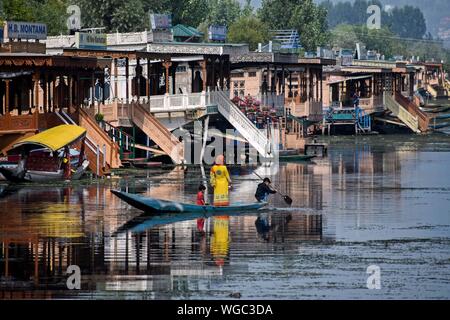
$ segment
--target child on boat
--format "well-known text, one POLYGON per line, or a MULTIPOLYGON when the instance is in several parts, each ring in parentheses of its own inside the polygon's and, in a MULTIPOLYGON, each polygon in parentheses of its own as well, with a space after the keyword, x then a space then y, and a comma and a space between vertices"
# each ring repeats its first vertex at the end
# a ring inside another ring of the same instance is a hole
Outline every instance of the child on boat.
POLYGON ((268 199, 269 194, 273 194, 277 193, 277 190, 271 188, 271 181, 268 177, 264 178, 263 182, 259 184, 256 191, 255 196, 258 202, 266 202, 268 199))
MULTIPOLYGON (((196 202, 197 205, 205 205, 205 197, 204 193, 206 189, 206 187, 202 184, 199 185, 198 190, 196 202)), ((197 220, 197 230, 201 233, 205 232, 204 231, 204 225, 205 219, 201 218, 200 218, 198 219, 197 220)))
POLYGON ((206 189, 206 187, 205 186, 201 184, 198 189, 197 197, 196 202, 197 205, 205 205, 204 192, 206 189))

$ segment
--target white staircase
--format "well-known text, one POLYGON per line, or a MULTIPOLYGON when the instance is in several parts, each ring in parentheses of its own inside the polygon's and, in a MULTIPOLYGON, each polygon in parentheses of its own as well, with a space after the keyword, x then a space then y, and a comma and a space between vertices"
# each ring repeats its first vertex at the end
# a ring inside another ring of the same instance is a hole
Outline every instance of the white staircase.
POLYGON ((211 92, 211 101, 213 104, 217 104, 219 113, 221 113, 240 134, 247 140, 249 144, 257 150, 259 154, 265 158, 274 158, 273 149, 270 141, 247 117, 230 99, 228 93, 218 90, 220 91, 211 92))

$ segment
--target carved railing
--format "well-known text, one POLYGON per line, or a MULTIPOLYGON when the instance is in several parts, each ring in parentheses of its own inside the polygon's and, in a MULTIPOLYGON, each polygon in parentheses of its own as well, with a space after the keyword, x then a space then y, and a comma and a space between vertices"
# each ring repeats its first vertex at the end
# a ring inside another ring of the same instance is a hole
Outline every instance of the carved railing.
POLYGON ((32 114, 22 115, 11 115, 8 113, 4 115, 0 116, 0 132, 17 133, 23 132, 38 131, 38 122, 39 116, 37 112, 36 112, 32 114))

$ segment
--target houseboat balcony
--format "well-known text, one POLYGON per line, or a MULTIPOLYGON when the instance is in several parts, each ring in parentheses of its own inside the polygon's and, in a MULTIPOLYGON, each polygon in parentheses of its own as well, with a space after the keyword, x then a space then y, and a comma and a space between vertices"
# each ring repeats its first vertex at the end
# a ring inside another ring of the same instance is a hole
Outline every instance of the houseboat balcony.
MULTIPOLYGON (((360 98, 359 103, 359 107, 363 110, 368 114, 370 114, 384 111, 384 108, 383 97, 379 96, 371 96, 373 97, 365 98, 360 98)), ((334 108, 353 108, 353 106, 349 100, 348 99, 344 101, 333 101, 330 105, 334 108)), ((327 109, 327 107, 324 108, 327 109)))
POLYGON ((96 113, 101 113, 104 117, 105 121, 113 122, 129 118, 129 108, 132 103, 138 103, 145 108, 151 114, 164 113, 193 112, 200 110, 201 111, 205 111, 208 104, 210 104, 210 94, 205 92, 200 93, 178 94, 155 95, 150 97, 150 99, 143 97, 126 100, 127 99, 116 99, 108 101, 105 101, 105 104, 97 104, 87 110, 92 116, 96 113))
POLYGON ((12 114, 8 112, 4 115, 0 115, 0 136, 6 134, 10 134, 30 132, 34 132, 38 130, 38 113, 36 112, 29 114, 22 114, 20 115, 16 114, 12 114))
POLYGON ((319 101, 307 101, 299 103, 294 101, 297 99, 287 98, 287 106, 290 106, 290 113, 295 116, 300 118, 305 117, 310 121, 315 121, 319 122, 322 121, 323 115, 323 103, 319 101))

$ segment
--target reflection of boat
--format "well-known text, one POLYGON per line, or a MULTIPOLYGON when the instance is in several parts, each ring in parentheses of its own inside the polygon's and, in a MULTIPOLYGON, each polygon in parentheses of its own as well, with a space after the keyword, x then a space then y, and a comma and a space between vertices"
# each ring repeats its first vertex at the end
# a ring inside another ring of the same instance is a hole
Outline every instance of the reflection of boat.
POLYGON ((17 165, 12 167, 0 167, 0 173, 8 180, 14 182, 41 182, 67 179, 78 180, 86 170, 89 164, 84 158, 84 139, 87 131, 84 128, 74 125, 62 125, 50 129, 31 137, 21 140, 12 147, 23 155, 17 165), (78 161, 71 161, 71 155, 75 153, 70 151, 69 145, 76 143, 82 139, 81 150, 76 157, 78 161))
POLYGON ((191 213, 218 213, 237 212, 257 210, 267 205, 267 203, 265 202, 246 204, 236 204, 232 206, 220 207, 209 205, 203 206, 158 199, 112 190, 110 191, 124 201, 136 208, 146 212, 161 213, 178 213, 182 212, 191 213))
MULTIPOLYGON (((144 213, 140 216, 136 217, 129 221, 118 229, 114 234, 118 234, 126 231, 130 231, 134 233, 140 233, 149 230, 158 226, 167 225, 185 221, 193 221, 200 218, 207 219, 205 218, 216 217, 220 218, 223 217, 223 213, 217 212, 211 212, 203 213, 199 212, 195 213, 189 212, 184 212, 182 213, 166 213, 159 215, 148 215, 144 213)), ((257 212, 252 212, 246 211, 244 212, 233 212, 227 213, 227 216, 257 215, 257 212)))

